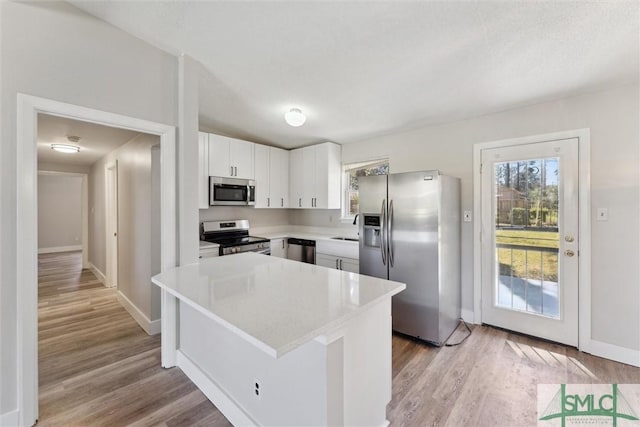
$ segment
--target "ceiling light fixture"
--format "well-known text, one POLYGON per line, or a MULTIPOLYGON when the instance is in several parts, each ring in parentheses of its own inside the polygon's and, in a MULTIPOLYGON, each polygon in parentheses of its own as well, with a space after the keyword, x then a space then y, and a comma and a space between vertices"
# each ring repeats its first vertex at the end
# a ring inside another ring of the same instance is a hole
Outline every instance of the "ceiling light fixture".
POLYGON ((51 148, 56 151, 63 153, 77 153, 80 151, 80 147, 72 145, 66 144, 51 144, 51 148))
POLYGON ((299 108, 293 108, 285 114, 285 120, 290 126, 297 127, 301 126, 306 122, 306 117, 299 108))

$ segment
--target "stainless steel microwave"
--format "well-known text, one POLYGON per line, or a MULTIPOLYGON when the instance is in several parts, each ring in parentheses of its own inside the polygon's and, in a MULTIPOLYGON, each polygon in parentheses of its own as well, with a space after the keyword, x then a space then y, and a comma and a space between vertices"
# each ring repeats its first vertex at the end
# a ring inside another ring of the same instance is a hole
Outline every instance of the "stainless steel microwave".
POLYGON ((209 179, 210 188, 209 189, 209 202, 210 206, 227 205, 239 206, 244 205, 255 205, 255 181, 243 179, 218 177, 211 176, 209 179))

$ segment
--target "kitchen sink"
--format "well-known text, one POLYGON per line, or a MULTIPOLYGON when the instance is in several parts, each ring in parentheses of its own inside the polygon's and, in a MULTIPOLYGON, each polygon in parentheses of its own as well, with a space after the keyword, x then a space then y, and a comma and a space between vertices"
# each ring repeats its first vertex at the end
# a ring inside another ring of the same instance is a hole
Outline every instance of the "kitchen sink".
POLYGON ((339 236, 341 237, 333 237, 330 239, 346 241, 358 242, 360 240, 357 238, 343 237, 339 236))

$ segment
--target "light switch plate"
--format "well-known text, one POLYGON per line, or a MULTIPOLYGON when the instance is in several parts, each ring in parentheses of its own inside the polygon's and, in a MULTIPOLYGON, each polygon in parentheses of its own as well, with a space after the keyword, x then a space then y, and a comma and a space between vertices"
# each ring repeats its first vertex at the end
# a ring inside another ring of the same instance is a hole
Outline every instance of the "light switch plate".
POLYGON ((608 221, 608 209, 606 208, 597 208, 597 221, 608 221))
POLYGON ((470 210, 465 210, 463 213, 463 221, 466 222, 471 222, 472 220, 472 214, 470 210))

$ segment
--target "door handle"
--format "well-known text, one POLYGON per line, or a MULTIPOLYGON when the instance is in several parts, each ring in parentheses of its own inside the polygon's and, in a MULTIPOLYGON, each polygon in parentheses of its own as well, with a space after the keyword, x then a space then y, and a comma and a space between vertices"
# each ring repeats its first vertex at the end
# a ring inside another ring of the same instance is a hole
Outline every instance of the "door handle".
POLYGON ((565 251, 565 255, 569 257, 573 257, 575 254, 575 252, 573 250, 569 249, 565 251))
POLYGON ((385 238, 384 240, 385 232, 385 210, 386 200, 385 198, 382 202, 380 217, 381 217, 381 245, 380 245, 383 264, 384 265, 386 266, 386 257, 385 238))
POLYGON ((571 235, 566 235, 564 239, 565 239, 566 242, 570 243, 574 242, 574 237, 571 235))
POLYGON ((389 219, 387 228, 388 232, 388 243, 389 253, 388 257, 390 266, 393 267, 394 263, 393 244, 393 235, 392 237, 393 229, 393 215, 394 211, 393 206, 393 200, 391 200, 389 206, 389 219))

